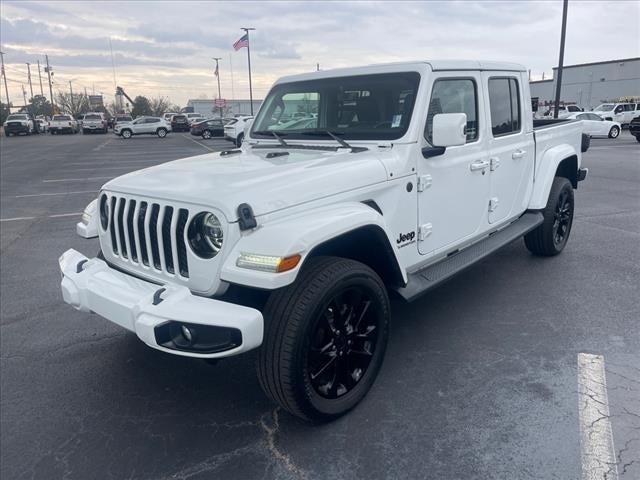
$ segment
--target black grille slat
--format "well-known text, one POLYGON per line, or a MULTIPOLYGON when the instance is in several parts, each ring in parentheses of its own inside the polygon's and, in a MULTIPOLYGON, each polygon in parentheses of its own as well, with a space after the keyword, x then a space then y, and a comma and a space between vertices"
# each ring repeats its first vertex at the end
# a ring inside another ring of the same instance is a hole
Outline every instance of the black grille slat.
POLYGON ((126 224, 127 226, 127 230, 130 242, 130 252, 132 260, 138 262, 138 255, 137 248, 135 242, 134 226, 133 222, 136 205, 137 204, 135 200, 130 200, 126 224))
POLYGON ((189 215, 189 209, 179 209, 173 206, 158 204, 115 195, 109 197, 109 217, 108 230, 114 255, 139 266, 150 267, 170 275, 179 275, 184 278, 189 278, 189 270, 187 248, 185 237, 189 215))
POLYGON ((138 216, 138 223, 137 227, 140 241, 141 258, 143 265, 149 266, 149 259, 147 250, 146 237, 144 225, 147 212, 147 202, 140 202, 140 208, 138 216))
POLYGON ((120 198, 118 205, 117 212, 116 212, 118 225, 119 235, 121 250, 121 254, 124 258, 128 258, 128 254, 127 249, 124 231, 125 226, 123 219, 126 200, 124 198, 120 198))
POLYGON ((115 222, 114 224, 116 205, 117 199, 114 197, 111 198, 109 214, 110 214, 109 226, 110 230, 112 249, 115 255, 118 255, 118 250, 115 229, 115 222))
POLYGON ((176 240, 177 244, 178 266, 180 275, 187 278, 189 277, 189 270, 188 266, 186 244, 184 239, 184 235, 188 218, 188 211, 185 209, 180 209, 178 215, 178 221, 176 227, 176 240))
POLYGON ((152 263, 156 269, 161 270, 161 265, 159 249, 157 231, 157 225, 159 213, 160 208, 158 204, 152 204, 150 215, 149 230, 149 234, 151 243, 152 257, 152 263))
POLYGON ((169 273, 174 274, 174 263, 172 249, 172 240, 171 223, 173 215, 173 207, 167 206, 165 210, 164 216, 162 224, 162 236, 164 251, 164 256, 166 268, 169 273))

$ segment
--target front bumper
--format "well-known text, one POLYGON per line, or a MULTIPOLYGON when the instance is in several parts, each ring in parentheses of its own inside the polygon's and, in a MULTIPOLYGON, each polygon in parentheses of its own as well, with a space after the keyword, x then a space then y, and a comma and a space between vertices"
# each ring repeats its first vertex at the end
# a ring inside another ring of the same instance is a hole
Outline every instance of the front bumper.
POLYGON ((62 277, 61 287, 64 301, 80 311, 97 313, 112 322, 135 333, 148 346, 173 354, 202 358, 219 358, 239 354, 257 347, 263 342, 263 318, 261 312, 252 308, 194 295, 185 286, 171 285, 158 285, 123 273, 112 268, 104 261, 98 258, 90 259, 71 248, 58 259, 62 277), (169 321, 191 326, 215 327, 239 332, 230 348, 212 353, 202 353, 185 349, 168 348, 160 344, 169 321))
POLYGON ((30 129, 28 125, 16 124, 9 123, 4 128, 6 133, 16 134, 23 133, 27 133, 31 130, 30 129))

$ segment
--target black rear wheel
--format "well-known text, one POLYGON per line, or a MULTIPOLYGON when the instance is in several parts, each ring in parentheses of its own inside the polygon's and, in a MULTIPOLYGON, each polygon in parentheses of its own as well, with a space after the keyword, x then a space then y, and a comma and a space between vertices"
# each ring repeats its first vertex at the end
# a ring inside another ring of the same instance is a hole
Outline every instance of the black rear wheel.
POLYGON ((264 309, 265 329, 263 344, 259 352, 257 363, 258 376, 263 389, 270 398, 292 414, 306 420, 317 421, 331 420, 349 411, 365 396, 376 378, 384 357, 388 333, 389 303, 385 287, 375 272, 365 265, 352 260, 333 257, 319 257, 308 260, 295 283, 272 293, 264 309))
POLYGON ((547 204, 543 212, 544 219, 543 223, 524 237, 526 247, 534 254, 542 256, 553 256, 559 254, 565 247, 571 231, 574 209, 574 193, 573 188, 569 180, 563 177, 555 177, 552 185, 547 204))

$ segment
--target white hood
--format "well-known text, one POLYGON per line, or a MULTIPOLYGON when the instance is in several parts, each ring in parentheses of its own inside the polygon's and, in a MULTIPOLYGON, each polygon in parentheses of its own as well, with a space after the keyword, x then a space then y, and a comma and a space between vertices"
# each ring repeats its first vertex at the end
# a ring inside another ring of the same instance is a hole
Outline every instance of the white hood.
POLYGON ((214 207, 222 211, 230 222, 237 221, 237 207, 243 203, 249 203, 256 216, 383 181, 387 178, 386 170, 376 153, 371 151, 353 153, 343 148, 338 152, 311 151, 269 148, 265 149, 254 149, 226 156, 214 153, 182 159, 130 173, 109 181, 103 188, 109 191, 142 196, 163 200, 184 202, 214 207), (266 158, 267 154, 276 152, 288 152, 289 155, 266 158))

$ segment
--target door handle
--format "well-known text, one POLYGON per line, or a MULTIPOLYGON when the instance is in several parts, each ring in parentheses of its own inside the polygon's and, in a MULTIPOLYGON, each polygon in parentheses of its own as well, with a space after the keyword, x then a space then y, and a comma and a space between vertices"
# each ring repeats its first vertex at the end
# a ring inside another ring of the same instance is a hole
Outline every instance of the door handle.
POLYGON ((472 171, 483 170, 489 167, 491 163, 487 160, 477 160, 470 164, 470 170, 472 171))
POLYGON ((512 159, 518 159, 523 158, 526 153, 527 152, 521 149, 519 149, 512 153, 512 159))

